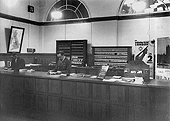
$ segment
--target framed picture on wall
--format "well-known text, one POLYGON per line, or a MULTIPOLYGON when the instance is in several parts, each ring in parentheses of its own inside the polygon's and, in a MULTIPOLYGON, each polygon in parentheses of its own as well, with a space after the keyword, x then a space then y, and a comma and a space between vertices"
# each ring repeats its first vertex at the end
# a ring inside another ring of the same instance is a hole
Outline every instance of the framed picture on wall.
POLYGON ((20 53, 22 45, 23 38, 24 34, 25 28, 18 27, 14 26, 11 26, 10 35, 9 39, 8 48, 7 52, 10 53, 15 52, 16 53, 20 53))

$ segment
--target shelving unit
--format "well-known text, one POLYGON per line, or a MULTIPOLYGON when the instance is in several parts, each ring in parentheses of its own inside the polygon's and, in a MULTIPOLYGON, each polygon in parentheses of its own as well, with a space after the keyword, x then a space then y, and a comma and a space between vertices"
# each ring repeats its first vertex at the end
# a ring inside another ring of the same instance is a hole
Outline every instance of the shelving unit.
POLYGON ((86 63, 87 65, 87 40, 57 40, 56 43, 56 52, 61 50, 64 51, 66 57, 71 60, 72 67, 73 66, 85 66, 86 63))
POLYGON ((122 77, 124 69, 126 64, 132 59, 132 47, 130 46, 101 46, 99 47, 92 47, 93 61, 94 66, 110 65, 108 66, 110 66, 108 71, 107 75, 121 75, 122 77))

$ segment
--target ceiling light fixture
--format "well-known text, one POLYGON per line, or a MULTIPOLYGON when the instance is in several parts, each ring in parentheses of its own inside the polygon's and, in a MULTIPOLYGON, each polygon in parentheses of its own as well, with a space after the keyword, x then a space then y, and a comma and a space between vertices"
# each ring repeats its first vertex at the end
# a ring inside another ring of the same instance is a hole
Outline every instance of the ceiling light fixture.
POLYGON ((51 17, 54 19, 60 19, 62 16, 62 12, 58 11, 55 11, 51 12, 51 17))
POLYGON ((146 7, 146 3, 143 1, 136 1, 138 2, 134 2, 132 5, 133 10, 137 12, 142 12, 146 7))

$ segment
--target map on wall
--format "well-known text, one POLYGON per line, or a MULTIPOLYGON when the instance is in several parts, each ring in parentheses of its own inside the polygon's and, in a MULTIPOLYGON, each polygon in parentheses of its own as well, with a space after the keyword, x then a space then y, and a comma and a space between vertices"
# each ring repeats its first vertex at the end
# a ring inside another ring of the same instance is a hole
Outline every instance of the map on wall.
POLYGON ((8 52, 20 52, 21 50, 21 49, 23 38, 25 28, 18 27, 12 26, 11 25, 10 35, 8 47, 8 52))

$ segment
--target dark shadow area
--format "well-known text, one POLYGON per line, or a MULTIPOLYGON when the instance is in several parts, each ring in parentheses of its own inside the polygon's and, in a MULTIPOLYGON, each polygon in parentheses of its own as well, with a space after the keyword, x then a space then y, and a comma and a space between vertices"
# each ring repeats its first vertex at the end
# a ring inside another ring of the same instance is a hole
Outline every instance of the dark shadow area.
POLYGON ((5 28, 5 34, 6 46, 8 52, 8 47, 10 35, 10 28, 5 28))

